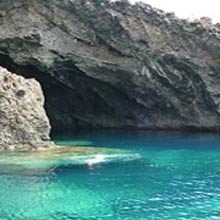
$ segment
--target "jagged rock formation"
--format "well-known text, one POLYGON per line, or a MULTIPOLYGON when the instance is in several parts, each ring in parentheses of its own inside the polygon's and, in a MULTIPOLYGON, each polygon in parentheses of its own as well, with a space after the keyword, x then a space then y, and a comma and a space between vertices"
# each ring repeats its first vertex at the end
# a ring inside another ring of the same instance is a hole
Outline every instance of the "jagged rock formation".
POLYGON ((177 18, 171 13, 165 13, 142 3, 131 5, 126 1, 112 2, 105 0, 34 0, 24 1, 2 0, 0 4, 0 64, 26 76, 37 78, 41 83, 46 95, 46 108, 54 130, 63 131, 84 127, 106 127, 117 128, 128 127, 132 128, 171 129, 189 129, 187 128, 218 130, 220 125, 220 29, 219 24, 213 25, 205 19, 191 22, 177 18))
POLYGON ((30 149, 47 148, 53 145, 49 141, 50 125, 43 106, 44 104, 44 97, 40 85, 36 80, 32 79, 26 79, 21 76, 18 76, 9 72, 5 69, 0 67, 0 135, 0 150, 15 149, 30 149))

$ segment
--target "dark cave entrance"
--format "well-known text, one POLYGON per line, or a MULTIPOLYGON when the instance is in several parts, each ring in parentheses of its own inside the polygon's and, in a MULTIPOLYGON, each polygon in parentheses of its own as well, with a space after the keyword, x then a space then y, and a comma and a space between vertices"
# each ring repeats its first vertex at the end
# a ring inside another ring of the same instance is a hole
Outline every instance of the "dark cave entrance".
POLYGON ((45 108, 52 127, 52 136, 68 133, 72 133, 84 129, 111 128, 130 128, 135 127, 136 120, 133 114, 134 102, 119 90, 109 84, 94 79, 85 75, 82 71, 78 69, 72 61, 62 61, 62 63, 57 62, 51 71, 42 67, 39 69, 37 64, 29 64, 29 63, 21 65, 17 64, 7 55, 0 54, 0 65, 6 68, 10 71, 23 76, 26 78, 34 78, 41 84, 45 97, 45 108), (61 81, 65 78, 66 81, 61 81))

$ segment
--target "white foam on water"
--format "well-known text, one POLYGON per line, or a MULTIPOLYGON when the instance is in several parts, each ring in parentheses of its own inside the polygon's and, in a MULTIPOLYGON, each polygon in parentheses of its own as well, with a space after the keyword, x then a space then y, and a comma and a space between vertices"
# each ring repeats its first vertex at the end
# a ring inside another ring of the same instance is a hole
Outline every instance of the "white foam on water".
POLYGON ((65 158, 66 161, 70 160, 69 163, 72 164, 78 165, 85 164, 90 165, 108 163, 121 161, 123 162, 135 160, 142 158, 142 156, 141 155, 137 153, 134 154, 130 153, 119 154, 121 153, 117 154, 98 154, 82 156, 73 156, 65 158))
POLYGON ((97 154, 99 155, 95 155, 91 157, 90 158, 85 160, 85 163, 89 165, 101 163, 107 163, 117 161, 130 161, 142 158, 140 154, 114 154, 110 155, 104 154, 97 154))
POLYGON ((105 161, 105 155, 96 155, 95 158, 85 160, 85 162, 89 165, 100 163, 105 161))

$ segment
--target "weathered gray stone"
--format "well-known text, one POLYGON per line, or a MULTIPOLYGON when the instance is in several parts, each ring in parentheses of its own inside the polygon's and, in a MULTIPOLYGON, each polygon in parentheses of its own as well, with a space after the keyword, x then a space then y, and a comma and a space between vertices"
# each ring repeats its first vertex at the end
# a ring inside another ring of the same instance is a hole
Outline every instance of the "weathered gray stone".
POLYGON ((49 141, 50 125, 44 109, 44 97, 39 83, 34 79, 25 79, 24 77, 8 72, 5 68, 0 67, 0 150, 10 149, 31 149, 46 148, 53 145, 49 141))
POLYGON ((41 83, 46 95, 46 106, 54 131, 65 131, 83 127, 114 128, 122 128, 127 127, 136 128, 171 129, 203 129, 218 130, 220 126, 220 94, 219 90, 220 78, 220 51, 219 26, 199 21, 194 22, 178 19, 171 13, 164 13, 143 3, 131 5, 126 1, 111 2, 106 0, 16 0, 1 0, 0 5, 0 64, 5 66, 18 73, 37 78, 41 83))

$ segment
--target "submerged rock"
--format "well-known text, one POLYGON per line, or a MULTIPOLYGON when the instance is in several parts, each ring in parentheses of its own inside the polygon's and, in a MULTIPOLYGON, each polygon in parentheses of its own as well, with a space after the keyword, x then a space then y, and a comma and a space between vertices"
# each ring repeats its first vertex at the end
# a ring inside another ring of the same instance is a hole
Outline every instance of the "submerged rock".
POLYGON ((24 77, 8 72, 5 68, 0 67, 0 150, 17 149, 30 149, 47 148, 53 146, 53 144, 49 142, 50 125, 44 109, 44 97, 40 85, 36 80, 32 79, 25 79, 24 77))
POLYGON ((48 168, 54 168, 62 166, 66 166, 77 165, 75 166, 83 165, 87 165, 91 167, 97 164, 114 162, 118 162, 138 160, 142 157, 140 154, 125 150, 119 149, 102 148, 94 147, 90 146, 90 147, 77 146, 71 147, 65 146, 67 147, 58 147, 42 151, 27 151, 8 153, 4 153, 0 155, 0 173, 13 170, 22 169, 48 168))
POLYGON ((0 4, 0 64, 26 76, 38 78, 46 94, 46 108, 52 124, 54 131, 65 131, 77 128, 93 127, 98 128, 126 128, 175 129, 200 129, 219 130, 220 124, 220 94, 219 90, 220 78, 220 30, 218 25, 214 25, 206 19, 195 21, 180 20, 172 13, 166 13, 143 3, 132 5, 127 1, 89 0, 31 0, 27 1, 21 0, 2 0, 0 4))

